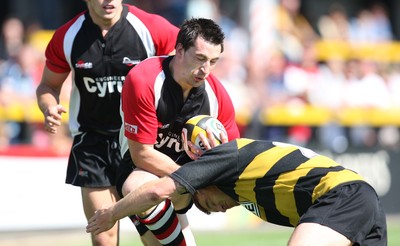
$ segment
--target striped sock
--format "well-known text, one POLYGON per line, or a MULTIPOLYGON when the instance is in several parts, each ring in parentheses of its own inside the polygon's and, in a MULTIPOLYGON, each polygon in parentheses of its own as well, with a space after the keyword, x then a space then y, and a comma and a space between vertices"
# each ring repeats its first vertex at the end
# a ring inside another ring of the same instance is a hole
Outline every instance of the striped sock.
POLYGON ((144 224, 140 222, 139 217, 136 215, 133 215, 129 216, 129 218, 132 222, 136 228, 140 236, 142 236, 148 231, 150 230, 144 225, 144 224))
POLYGON ((149 215, 144 218, 139 217, 140 222, 146 225, 148 229, 152 232, 162 245, 186 246, 185 238, 182 232, 180 223, 172 205, 171 201, 167 199, 159 204, 149 215))

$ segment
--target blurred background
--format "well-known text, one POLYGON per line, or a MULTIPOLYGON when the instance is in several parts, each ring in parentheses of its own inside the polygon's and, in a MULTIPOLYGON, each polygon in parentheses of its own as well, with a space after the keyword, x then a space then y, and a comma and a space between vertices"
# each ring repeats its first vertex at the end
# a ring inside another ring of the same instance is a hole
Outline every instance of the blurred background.
MULTIPOLYGON (((226 87, 232 98, 237 113, 236 118, 243 137, 283 141, 312 148, 335 159, 343 165, 361 173, 376 189, 389 216, 400 215, 400 180, 396 178, 400 171, 400 45, 398 41, 400 37, 400 0, 323 0, 124 0, 149 12, 160 14, 177 26, 187 17, 203 17, 212 18, 221 25, 226 35, 225 50, 214 73, 226 87)), ((0 178, 3 190, 3 201, 0 207, 0 231, 82 227, 85 223, 78 190, 64 184, 67 155, 71 146, 66 114, 64 128, 56 135, 50 136, 42 130, 43 117, 36 104, 35 90, 40 80, 44 61, 44 50, 55 29, 86 8, 85 2, 78 0, 1 0, 0 21, 0 178), (36 211, 25 215, 22 221, 20 212, 27 209, 36 211), (42 174, 44 179, 37 181, 37 176, 42 174)), ((231 227, 237 225, 256 227, 261 224, 255 217, 242 215, 243 210, 228 218, 222 216, 212 225, 218 228, 231 227)), ((70 81, 66 81, 63 89, 62 104, 68 109, 70 81)), ((209 224, 197 218, 192 224, 197 228, 210 228, 209 224)))

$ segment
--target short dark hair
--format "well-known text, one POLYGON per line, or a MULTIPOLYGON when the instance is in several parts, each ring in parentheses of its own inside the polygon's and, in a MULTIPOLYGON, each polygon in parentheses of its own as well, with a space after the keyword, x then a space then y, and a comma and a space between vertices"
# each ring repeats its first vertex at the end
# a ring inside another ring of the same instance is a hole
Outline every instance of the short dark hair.
POLYGON ((177 39, 176 44, 182 44, 184 50, 188 50, 189 48, 194 46, 194 43, 197 38, 200 37, 209 42, 216 45, 221 45, 221 54, 224 49, 224 44, 223 44, 225 36, 220 26, 210 19, 202 18, 190 18, 192 19, 185 20, 181 26, 178 35, 177 39))

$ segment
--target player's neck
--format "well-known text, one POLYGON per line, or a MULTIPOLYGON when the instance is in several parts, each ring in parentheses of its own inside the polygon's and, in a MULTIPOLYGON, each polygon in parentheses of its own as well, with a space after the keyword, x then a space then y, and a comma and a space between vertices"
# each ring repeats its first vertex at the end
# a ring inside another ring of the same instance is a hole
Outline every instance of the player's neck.
POLYGON ((180 69, 178 68, 179 64, 178 66, 179 60, 178 62, 174 56, 169 65, 170 72, 172 77, 181 87, 183 93, 183 97, 185 101, 188 96, 190 91, 193 87, 188 83, 186 83, 185 75, 183 74, 179 74, 180 69))
POLYGON ((105 36, 110 29, 119 21, 122 15, 122 8, 121 11, 112 18, 111 19, 105 18, 103 18, 94 14, 89 13, 91 17, 94 24, 98 25, 102 32, 103 36, 105 36))

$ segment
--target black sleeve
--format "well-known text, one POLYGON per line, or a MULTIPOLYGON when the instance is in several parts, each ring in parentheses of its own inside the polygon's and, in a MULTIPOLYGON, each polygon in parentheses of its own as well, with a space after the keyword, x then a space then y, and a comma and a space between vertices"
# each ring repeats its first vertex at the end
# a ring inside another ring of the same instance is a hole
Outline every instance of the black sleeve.
POLYGON ((236 180, 231 179, 238 170, 237 166, 238 154, 236 141, 231 141, 231 142, 224 144, 218 146, 205 152, 198 160, 187 163, 181 167, 175 172, 171 174, 171 178, 178 182, 188 190, 192 195, 198 189, 211 185, 215 185, 226 184, 230 182, 234 182, 236 180))

